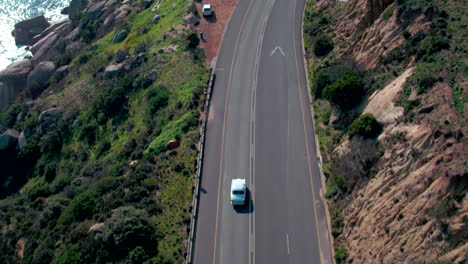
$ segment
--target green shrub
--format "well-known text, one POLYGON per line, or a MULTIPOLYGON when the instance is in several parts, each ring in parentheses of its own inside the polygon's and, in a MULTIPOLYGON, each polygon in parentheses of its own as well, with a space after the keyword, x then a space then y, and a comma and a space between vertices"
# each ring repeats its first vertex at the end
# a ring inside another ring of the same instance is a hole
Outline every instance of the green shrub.
POLYGON ((158 111, 168 105, 169 97, 169 93, 165 87, 161 86, 159 87, 153 88, 148 91, 147 95, 147 99, 150 105, 150 115, 153 115, 158 111))
POLYGON ((40 139, 38 135, 33 135, 27 139, 27 144, 23 146, 18 154, 18 159, 21 163, 22 165, 26 167, 30 167, 34 166, 35 162, 40 158, 41 154, 39 145, 40 141, 40 139))
POLYGON ((98 129, 98 125, 97 125, 95 120, 91 120, 93 121, 89 122, 82 127, 79 132, 79 139, 84 141, 85 142, 90 145, 92 145, 95 143, 96 139, 96 134, 98 129))
POLYGON ((92 217, 97 210, 97 202, 95 197, 95 193, 88 191, 86 191, 73 199, 68 207, 64 210, 59 219, 60 224, 68 224, 74 221, 81 221, 88 218, 92 217))
POLYGON ((322 92, 325 87, 331 84, 331 78, 329 73, 325 71, 318 71, 314 76, 313 82, 312 85, 312 92, 315 98, 321 98, 322 96, 322 92))
POLYGON ((156 255, 157 241, 156 231, 150 221, 150 217, 146 211, 141 209, 137 209, 128 205, 127 207, 121 207, 115 210, 110 218, 106 220, 103 230, 103 240, 106 244, 109 250, 113 251, 117 255, 114 257, 125 257, 133 249, 139 246, 143 248, 145 252, 151 256, 156 255))
POLYGON ((131 251, 124 261, 124 264, 141 264, 146 261, 149 257, 146 253, 143 247, 139 246, 137 247, 131 251))
POLYGON ((88 62, 91 57, 90 55, 86 53, 86 54, 81 55, 78 59, 79 64, 84 64, 88 62))
POLYGON ((55 63, 56 68, 58 68, 62 66, 67 65, 72 61, 72 58, 70 54, 66 53, 66 54, 57 57, 53 59, 54 65, 55 63))
POLYGON ((392 17, 393 13, 395 9, 395 5, 390 5, 392 6, 387 7, 383 13, 383 19, 386 20, 387 20, 392 17))
POLYGON ((187 37, 188 44, 187 48, 189 49, 193 49, 197 48, 200 42, 200 40, 196 32, 191 32, 187 37))
POLYGON ((417 54, 418 59, 434 54, 444 49, 448 49, 450 46, 449 41, 445 37, 438 35, 429 35, 424 38, 419 44, 419 46, 416 54, 417 54))
POLYGON ((357 135, 361 136, 365 138, 373 138, 377 136, 381 133, 382 129, 382 127, 375 118, 372 114, 368 113, 362 115, 353 121, 351 125, 350 126, 350 135, 353 136, 357 135))
POLYGON ((17 117, 19 113, 26 110, 26 109, 25 105, 19 104, 15 104, 8 107, 8 109, 3 112, 0 113, 0 124, 1 124, 7 127, 12 127, 16 121, 17 117))
POLYGON ((60 254, 54 259, 52 263, 55 264, 80 264, 81 262, 81 255, 78 249, 78 245, 72 244, 60 252, 60 254))
POLYGON ((353 107, 359 103, 362 96, 364 92, 364 85, 361 79, 356 74, 352 73, 346 73, 343 77, 339 79, 334 83, 328 86, 323 90, 323 97, 333 104, 340 106, 341 108, 348 109, 353 107))
POLYGON ((342 248, 338 248, 335 252, 335 256, 334 257, 336 261, 338 264, 345 263, 348 256, 347 249, 343 247, 340 247, 342 248))
POLYGON ((418 95, 423 93, 427 91, 432 88, 434 84, 439 80, 436 78, 436 74, 440 72, 442 69, 440 65, 436 63, 418 63, 415 71, 408 79, 407 84, 410 85, 416 86, 416 90, 418 95))
POLYGON ((99 120, 101 124, 108 119, 120 113, 126 101, 126 95, 131 91, 132 87, 132 81, 130 77, 126 76, 114 81, 114 85, 107 85, 107 83, 102 84, 104 91, 101 93, 99 95, 94 102, 92 108, 92 112, 94 116, 98 116, 100 113, 103 118, 99 120))
POLYGON ((317 35, 314 42, 314 54, 319 57, 327 55, 329 52, 333 50, 334 46, 332 41, 328 36, 324 34, 317 35))

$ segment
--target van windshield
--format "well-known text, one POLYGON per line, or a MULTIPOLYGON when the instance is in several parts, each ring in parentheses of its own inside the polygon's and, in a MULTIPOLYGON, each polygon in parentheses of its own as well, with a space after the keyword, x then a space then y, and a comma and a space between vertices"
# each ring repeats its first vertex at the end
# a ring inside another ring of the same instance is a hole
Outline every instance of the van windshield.
POLYGON ((234 189, 233 194, 237 195, 241 195, 244 194, 244 191, 240 190, 235 190, 234 189))

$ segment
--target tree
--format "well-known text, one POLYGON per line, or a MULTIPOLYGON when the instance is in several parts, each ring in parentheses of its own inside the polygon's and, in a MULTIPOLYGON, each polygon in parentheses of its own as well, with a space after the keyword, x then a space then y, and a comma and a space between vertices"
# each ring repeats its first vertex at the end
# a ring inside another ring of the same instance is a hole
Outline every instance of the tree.
POLYGON ((353 107, 359 103, 364 91, 364 85, 360 78, 356 74, 352 73, 346 73, 343 77, 339 79, 334 83, 326 87, 323 91, 323 95, 326 99, 332 103, 341 107, 341 108, 348 109, 353 107))
POLYGON ((332 49, 333 51, 334 46, 332 41, 329 37, 324 34, 320 34, 315 38, 314 47, 314 52, 316 56, 324 56, 328 54, 332 49))
POLYGON ((191 49, 195 49, 199 45, 200 41, 196 32, 191 32, 187 37, 188 44, 188 48, 191 49))
POLYGON ((381 123, 380 125, 373 115, 369 113, 362 115, 354 120, 350 126, 350 136, 359 135, 365 138, 373 138, 379 135, 382 129, 381 123))
POLYGON ((104 222, 103 235, 103 240, 107 245, 108 250, 118 258, 125 257, 132 250, 139 246, 143 248, 147 254, 154 256, 157 246, 155 233, 157 232, 149 221, 150 217, 147 211, 129 206, 121 207, 115 210, 112 216, 104 222))
POLYGON ((322 92, 325 87, 331 84, 330 74, 328 72, 324 71, 319 71, 314 77, 312 86, 313 92, 315 98, 321 98, 322 96, 322 92))

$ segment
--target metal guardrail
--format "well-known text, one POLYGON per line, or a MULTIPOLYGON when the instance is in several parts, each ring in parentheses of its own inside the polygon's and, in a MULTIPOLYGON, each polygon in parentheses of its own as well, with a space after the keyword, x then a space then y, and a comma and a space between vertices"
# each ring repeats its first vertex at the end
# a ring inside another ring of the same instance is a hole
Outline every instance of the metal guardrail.
POLYGON ((199 152, 198 151, 196 174, 195 183, 195 187, 192 202, 192 209, 190 229, 187 247, 186 264, 191 264, 192 262, 194 246, 194 242, 196 230, 196 226, 198 218, 198 210, 200 190, 200 180, 202 172, 205 143, 206 130, 209 112, 212 91, 216 77, 215 73, 212 68, 210 71, 210 76, 207 87, 206 94, 204 109, 203 111, 204 115, 200 129, 199 152))

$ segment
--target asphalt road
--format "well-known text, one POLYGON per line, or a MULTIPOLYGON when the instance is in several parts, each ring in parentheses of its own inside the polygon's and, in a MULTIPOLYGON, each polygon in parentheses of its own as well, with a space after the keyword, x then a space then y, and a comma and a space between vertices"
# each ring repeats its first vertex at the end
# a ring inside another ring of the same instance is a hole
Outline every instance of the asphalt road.
POLYGON ((320 192, 321 182, 317 161, 316 149, 304 67, 301 30, 302 16, 305 0, 240 0, 231 18, 218 56, 215 83, 208 122, 195 243, 193 263, 333 263, 323 203, 320 192), (248 206, 234 210, 229 201, 230 181, 234 178, 246 178, 250 194, 248 206))

